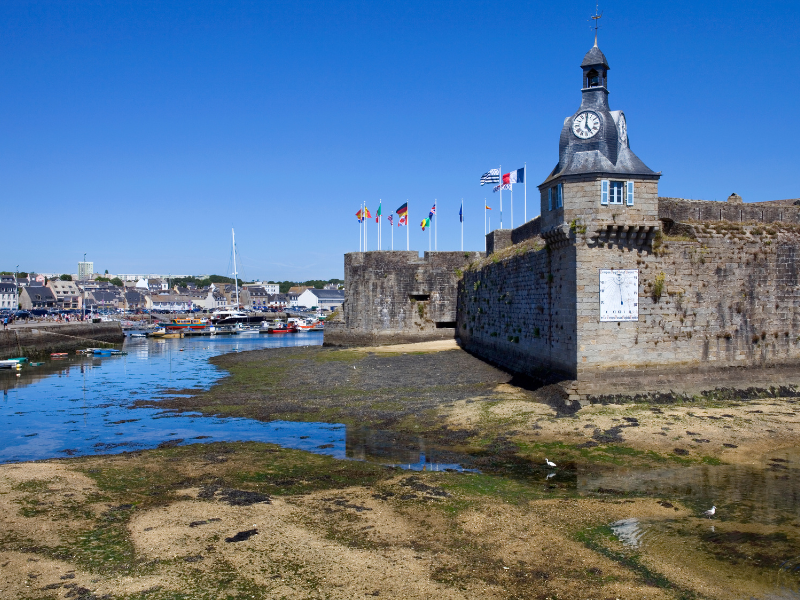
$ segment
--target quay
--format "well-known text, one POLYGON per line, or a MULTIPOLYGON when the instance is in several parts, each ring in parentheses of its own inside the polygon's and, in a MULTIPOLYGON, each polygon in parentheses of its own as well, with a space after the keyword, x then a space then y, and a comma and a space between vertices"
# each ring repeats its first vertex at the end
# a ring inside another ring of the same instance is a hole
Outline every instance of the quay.
POLYGON ((121 344, 124 340, 124 334, 119 321, 110 321, 95 323, 84 322, 66 323, 45 323, 15 324, 0 332, 0 359, 18 356, 37 357, 44 356, 57 352, 66 352, 80 348, 102 345, 121 344))

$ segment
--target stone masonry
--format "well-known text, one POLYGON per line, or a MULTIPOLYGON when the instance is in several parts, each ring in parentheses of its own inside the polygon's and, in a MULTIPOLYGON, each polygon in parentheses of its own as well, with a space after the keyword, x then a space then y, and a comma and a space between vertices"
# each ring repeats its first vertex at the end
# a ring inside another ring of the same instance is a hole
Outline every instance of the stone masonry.
POLYGON ((425 252, 423 259, 416 251, 374 251, 345 254, 345 301, 340 310, 326 324, 324 344, 335 346, 391 344, 453 338, 455 334, 457 281, 466 265, 481 258, 484 254, 473 252, 425 252))

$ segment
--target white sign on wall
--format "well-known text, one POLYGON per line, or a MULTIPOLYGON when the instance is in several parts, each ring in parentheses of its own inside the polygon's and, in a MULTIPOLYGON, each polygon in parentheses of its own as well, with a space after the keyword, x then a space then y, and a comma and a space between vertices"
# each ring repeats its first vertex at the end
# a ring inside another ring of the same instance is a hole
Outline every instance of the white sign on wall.
POLYGON ((599 276, 600 322, 624 321, 638 321, 638 270, 620 270, 600 269, 599 276))

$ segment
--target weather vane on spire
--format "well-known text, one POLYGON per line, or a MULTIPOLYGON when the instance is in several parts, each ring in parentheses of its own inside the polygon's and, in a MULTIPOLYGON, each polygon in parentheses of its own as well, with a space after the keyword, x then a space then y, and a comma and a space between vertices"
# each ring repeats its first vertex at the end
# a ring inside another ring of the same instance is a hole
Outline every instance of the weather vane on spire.
POLYGON ((596 4, 596 10, 595 15, 590 18, 595 21, 593 27, 595 31, 595 41, 594 46, 597 47, 597 32, 599 28, 599 19, 602 18, 602 13, 599 13, 599 4, 596 4))

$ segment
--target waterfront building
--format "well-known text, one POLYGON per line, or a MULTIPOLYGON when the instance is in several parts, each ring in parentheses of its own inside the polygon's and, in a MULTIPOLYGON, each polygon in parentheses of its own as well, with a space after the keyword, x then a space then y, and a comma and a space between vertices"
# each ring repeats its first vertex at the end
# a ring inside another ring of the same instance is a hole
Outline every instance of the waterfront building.
POLYGON ((189 297, 176 294, 160 294, 147 296, 147 308, 151 310, 160 310, 172 312, 187 311, 193 310, 194 306, 191 298, 189 297))
POLYGON ((74 281, 62 281, 58 279, 48 281, 47 286, 52 290, 56 297, 57 301, 57 307, 62 310, 80 309, 82 306, 82 292, 74 281))
POLYGON ((18 289, 13 277, 3 277, 3 279, 0 283, 0 310, 7 309, 17 309, 19 305, 18 289))
POLYGON ((22 309, 29 310, 39 308, 56 308, 57 302, 56 296, 51 289, 43 285, 30 285, 23 288, 19 295, 19 303, 22 309))
POLYGON ((320 308, 334 310, 343 304, 345 296, 342 290, 324 290, 309 288, 299 295, 297 302, 297 306, 307 308, 320 308))

